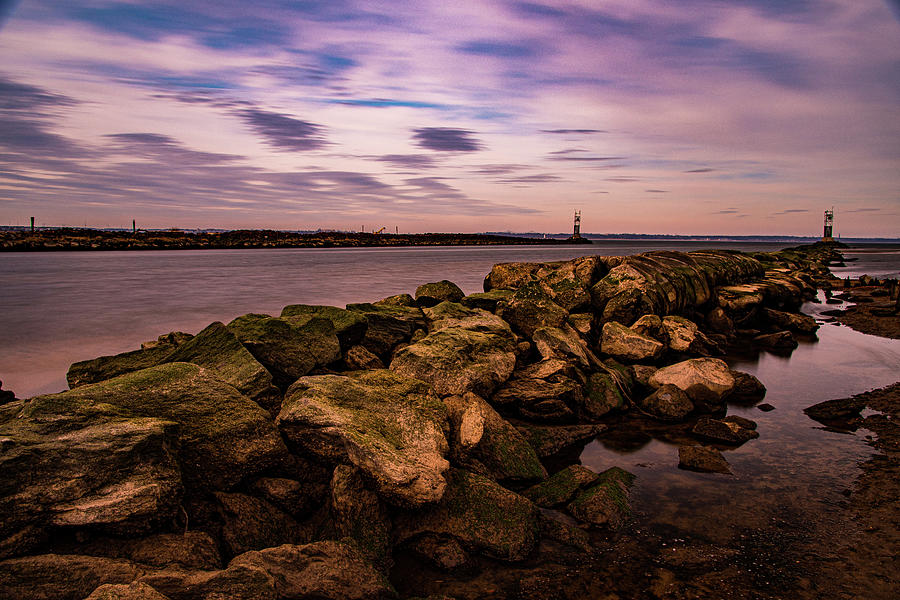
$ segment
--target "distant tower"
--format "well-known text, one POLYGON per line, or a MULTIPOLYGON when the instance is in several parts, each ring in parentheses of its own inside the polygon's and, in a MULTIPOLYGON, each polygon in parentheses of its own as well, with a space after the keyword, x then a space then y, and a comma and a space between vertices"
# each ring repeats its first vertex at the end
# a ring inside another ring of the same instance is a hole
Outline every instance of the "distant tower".
POLYGON ((834 242, 833 233, 833 224, 834 210, 833 208, 830 210, 824 210, 824 231, 822 241, 825 242, 834 242))
POLYGON ((32 216, 30 219, 31 221, 31 232, 34 233, 35 229, 35 217, 32 216))
POLYGON ((576 239, 581 237, 580 234, 581 214, 579 210, 576 210, 574 214, 574 231, 572 237, 576 239))
POLYGON ((133 219, 133 234, 136 234, 136 220, 133 219))

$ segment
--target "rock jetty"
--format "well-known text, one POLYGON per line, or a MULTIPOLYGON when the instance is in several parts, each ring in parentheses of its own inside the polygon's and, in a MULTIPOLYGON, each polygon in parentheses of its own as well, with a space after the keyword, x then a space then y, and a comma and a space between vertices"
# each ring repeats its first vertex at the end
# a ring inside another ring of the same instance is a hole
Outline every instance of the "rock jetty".
POLYGON ((485 278, 484 292, 466 296, 451 281, 424 283, 414 293, 343 307, 289 305, 278 315, 248 314, 226 323, 215 322, 195 335, 173 332, 128 353, 75 363, 68 372, 69 391, 20 400, 5 392, 0 405, 0 597, 55 599, 199 599, 395 598, 399 563, 471 575, 484 560, 505 563, 539 561, 548 554, 589 556, 607 533, 628 523, 631 513, 628 496, 636 476, 616 467, 598 474, 577 463, 577 449, 628 414, 691 431, 694 441, 679 448, 682 467, 729 474, 721 451, 759 437, 752 421, 727 416, 727 402, 758 403, 766 389, 752 376, 731 370, 721 358, 730 347, 752 345, 784 352, 795 338, 814 335, 817 324, 797 311, 829 278, 826 263, 836 258, 834 245, 813 245, 765 255, 723 251, 655 252, 626 257, 590 256, 563 262, 498 264, 485 278))

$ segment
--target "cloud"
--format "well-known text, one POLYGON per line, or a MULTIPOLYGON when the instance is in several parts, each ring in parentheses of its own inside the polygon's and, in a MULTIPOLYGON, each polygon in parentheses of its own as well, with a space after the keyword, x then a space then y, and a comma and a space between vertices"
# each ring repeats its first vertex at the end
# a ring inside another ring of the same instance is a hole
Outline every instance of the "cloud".
POLYGON ((645 192, 648 193, 669 193, 669 190, 653 189, 646 189, 645 192))
POLYGON ((129 157, 138 156, 144 158, 164 159, 168 161, 188 165, 215 165, 237 161, 245 158, 244 156, 218 153, 212 153, 196 151, 185 148, 175 139, 165 135, 150 133, 123 133, 121 134, 109 134, 105 136, 116 142, 113 149, 127 152, 129 157))
POLYGON ((322 134, 323 128, 319 125, 277 113, 254 108, 237 111, 237 115, 241 118, 257 133, 262 136, 267 144, 279 150, 302 151, 318 150, 328 145, 322 134))
POLYGON ((423 169, 428 169, 438 167, 434 157, 429 155, 413 154, 389 154, 377 157, 375 160, 388 163, 396 167, 404 168, 423 169))
POLYGON ((539 130, 543 133, 555 134, 568 135, 585 135, 603 133, 609 133, 605 130, 591 129, 551 129, 549 130, 539 130))
POLYGON ((716 169, 708 168, 697 168, 699 169, 695 169, 683 171, 685 173, 695 174, 704 173, 714 172, 715 170, 716 169))
POLYGON ((734 208, 728 208, 730 209, 725 209, 714 212, 710 214, 723 214, 721 215, 730 214, 736 214, 740 212, 738 209, 734 208))
POLYGON ((488 164, 486 165, 482 165, 472 170, 471 173, 482 175, 503 175, 531 168, 531 165, 517 164, 488 164))
POLYGON ((513 42, 489 40, 477 40, 458 45, 455 50, 465 54, 503 58, 511 58, 515 59, 524 58, 533 58, 546 51, 536 42, 513 42))
POLYGON ((76 101, 66 96, 58 94, 33 86, 16 82, 0 75, 0 110, 15 110, 20 111, 25 110, 32 111, 37 108, 69 106, 75 105, 76 101))
POLYGON ((617 183, 626 183, 640 181, 640 179, 635 177, 619 176, 615 177, 606 178, 606 181, 617 183))
POLYGON ((548 156, 548 160, 560 161, 583 162, 605 162, 621 160, 625 160, 626 157, 613 156, 607 157, 597 157, 595 156, 591 157, 575 156, 559 155, 557 156, 548 156))
POLYGON ((875 212, 879 212, 883 209, 879 208, 861 208, 855 209, 844 210, 841 212, 848 213, 852 213, 875 212))
POLYGON ((498 180, 499 183, 510 184, 520 184, 543 183, 556 182, 561 181, 564 179, 554 174, 536 174, 532 175, 528 175, 508 178, 498 180))
POLYGON ((806 213, 811 212, 807 209, 785 209, 785 210, 778 212, 772 214, 777 215, 782 215, 800 213, 806 213))
POLYGON ((567 149, 556 151, 548 153, 551 155, 564 155, 568 154, 577 153, 588 152, 588 150, 575 148, 576 149, 567 149))
POLYGON ((463 129, 436 127, 416 128, 412 137, 418 146, 436 151, 457 152, 469 152, 481 150, 483 146, 481 142, 471 136, 472 131, 463 129))

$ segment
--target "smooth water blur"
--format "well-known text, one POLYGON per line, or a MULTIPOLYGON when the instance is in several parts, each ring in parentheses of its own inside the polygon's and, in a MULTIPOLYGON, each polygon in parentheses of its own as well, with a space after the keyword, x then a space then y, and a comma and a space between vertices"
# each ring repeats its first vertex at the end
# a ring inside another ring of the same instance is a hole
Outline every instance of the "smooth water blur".
MULTIPOLYGON (((824 400, 843 398, 894 383, 900 379, 900 342, 859 333, 834 323, 823 323, 818 332, 819 341, 805 341, 788 357, 763 352, 753 359, 730 360, 732 368, 755 374, 767 387, 766 402, 777 408, 769 412, 729 405, 728 412, 750 418, 758 423, 759 438, 723 452, 732 469, 733 475, 697 473, 679 469, 677 445, 646 436, 625 452, 622 445, 597 440, 588 445, 580 458, 584 464, 597 471, 617 465, 638 475, 633 495, 635 507, 649 526, 675 530, 688 537, 726 544, 747 528, 762 527, 786 511, 804 515, 812 520, 822 520, 835 511, 843 490, 849 488, 858 473, 857 463, 873 453, 865 438, 867 431, 833 432, 807 417, 801 410, 824 400)), ((820 318, 820 311, 834 309, 834 305, 806 304, 803 311, 820 318)))
POLYGON ((234 317, 251 312, 279 315, 283 306, 294 303, 343 305, 353 302, 373 301, 397 293, 413 293, 421 283, 448 279, 458 284, 466 293, 481 292, 483 280, 493 264, 502 262, 564 260, 586 255, 627 255, 653 250, 687 250, 728 247, 746 251, 774 251, 787 245, 774 243, 670 242, 616 242, 594 243, 590 245, 291 249, 0 253, 0 377, 4 389, 11 389, 21 398, 66 389, 65 374, 70 363, 139 348, 140 343, 174 330, 196 333, 213 321, 229 322, 234 317))
POLYGON ((856 278, 866 274, 881 279, 887 278, 900 279, 900 246, 893 244, 872 244, 864 245, 860 244, 841 251, 846 261, 844 267, 831 267, 832 273, 841 278, 851 277, 856 278))

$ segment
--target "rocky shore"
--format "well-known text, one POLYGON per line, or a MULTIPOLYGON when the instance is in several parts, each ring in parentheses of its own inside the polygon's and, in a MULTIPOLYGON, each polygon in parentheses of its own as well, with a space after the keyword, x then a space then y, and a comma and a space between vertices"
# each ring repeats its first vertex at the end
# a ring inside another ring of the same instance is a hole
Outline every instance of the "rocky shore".
POLYGON ((69 391, 22 400, 4 394, 0 410, 0 597, 53 599, 221 599, 480 597, 578 597, 617 589, 599 572, 568 587, 568 578, 609 562, 602 549, 630 520, 629 491, 635 476, 619 467, 596 473, 577 463, 577 450, 595 436, 618 426, 630 413, 685 433, 679 453, 683 468, 715 473, 729 471, 721 450, 759 438, 754 421, 727 414, 727 402, 759 403, 766 389, 750 374, 731 370, 721 358, 730 348, 755 347, 786 354, 817 330, 815 320, 798 312, 801 303, 835 282, 825 265, 839 257, 835 245, 817 244, 773 253, 745 254, 731 251, 655 252, 626 257, 591 256, 557 263, 510 263, 493 266, 481 293, 466 295, 450 281, 423 284, 415 292, 345 307, 290 305, 278 315, 246 314, 227 324, 215 322, 195 335, 173 332, 128 353, 73 364, 68 373, 69 391))
POLYGON ((533 238, 483 234, 448 234, 440 233, 406 234, 330 232, 303 233, 268 230, 240 230, 220 232, 158 231, 139 230, 135 232, 112 231, 88 229, 62 228, 33 231, 0 231, 0 252, 135 250, 241 249, 248 248, 313 248, 403 246, 511 245, 553 245, 591 242, 585 238, 571 239, 533 238))

